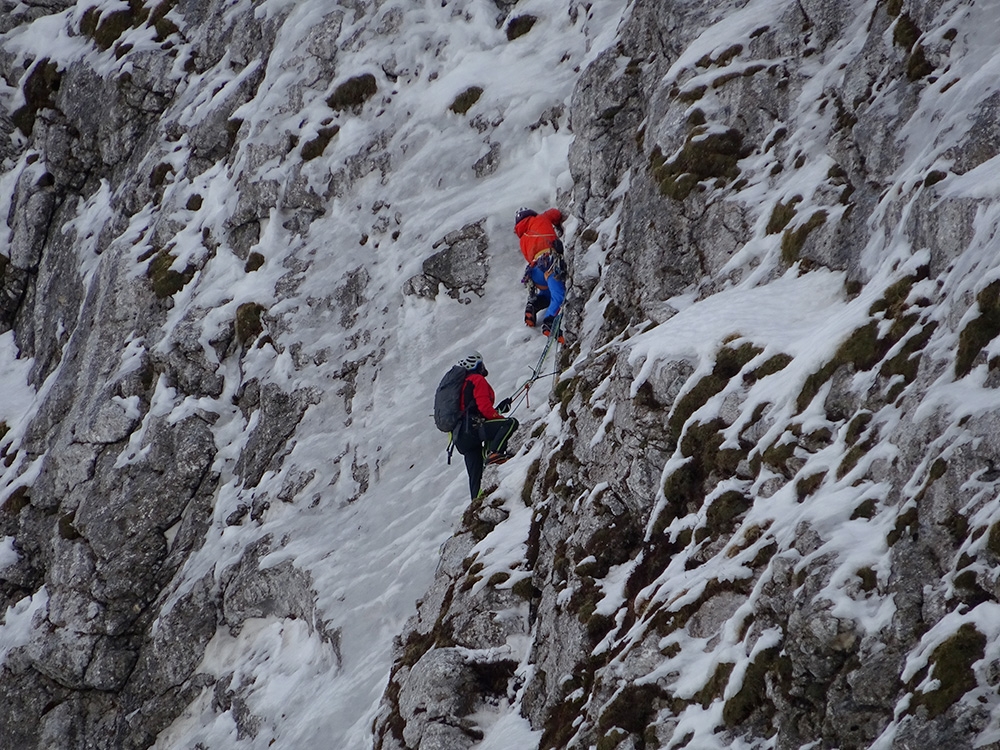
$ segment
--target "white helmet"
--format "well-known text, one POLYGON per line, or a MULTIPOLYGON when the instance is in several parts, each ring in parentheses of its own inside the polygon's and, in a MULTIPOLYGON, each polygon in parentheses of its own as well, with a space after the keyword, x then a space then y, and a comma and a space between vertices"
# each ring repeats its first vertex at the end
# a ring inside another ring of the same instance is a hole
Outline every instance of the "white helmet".
POLYGON ((480 352, 476 351, 472 351, 457 362, 457 365, 469 371, 475 370, 478 367, 483 364, 483 358, 480 352))

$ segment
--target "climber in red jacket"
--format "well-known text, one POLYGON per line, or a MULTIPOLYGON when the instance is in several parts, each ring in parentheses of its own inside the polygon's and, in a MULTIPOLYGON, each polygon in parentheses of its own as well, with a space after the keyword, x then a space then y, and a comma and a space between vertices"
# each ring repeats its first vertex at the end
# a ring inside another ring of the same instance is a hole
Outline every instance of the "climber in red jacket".
POLYGON ((565 270, 562 257, 563 247, 560 238, 563 216, 559 209, 551 208, 539 214, 528 208, 522 207, 516 212, 514 232, 519 237, 520 249, 528 265, 521 281, 529 286, 529 295, 525 310, 525 325, 535 327, 541 312, 542 333, 548 337, 565 297, 565 270))
POLYGON ((511 406, 510 399, 506 399, 494 407, 495 393, 484 376, 488 375, 480 352, 472 352, 456 364, 466 369, 467 375, 459 396, 459 406, 462 416, 453 436, 455 448, 464 456, 469 479, 472 499, 476 499, 480 493, 482 476, 485 465, 504 463, 513 455, 506 451, 506 444, 519 425, 516 419, 504 417, 501 412, 507 412, 511 406))

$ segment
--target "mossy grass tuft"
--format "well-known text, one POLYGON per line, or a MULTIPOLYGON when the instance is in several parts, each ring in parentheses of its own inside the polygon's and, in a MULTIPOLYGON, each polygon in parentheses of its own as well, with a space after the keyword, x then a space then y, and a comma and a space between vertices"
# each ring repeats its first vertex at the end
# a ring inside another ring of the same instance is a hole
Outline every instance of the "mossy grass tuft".
MULTIPOLYGON (((984 657, 987 639, 972 623, 965 623, 948 639, 937 646, 932 653, 929 660, 932 669, 931 676, 938 687, 926 692, 915 692, 910 710, 914 711, 921 706, 925 707, 930 718, 934 719, 944 713, 962 697, 977 686, 977 680, 971 665, 984 657)), ((921 670, 910 684, 911 691, 927 676, 925 670, 921 670)))
POLYGON ((755 711, 761 711, 769 717, 775 713, 775 709, 767 694, 767 675, 773 675, 777 684, 788 685, 791 681, 792 664, 789 658, 783 655, 780 647, 776 646, 763 650, 755 655, 745 672, 741 688, 724 704, 722 718, 727 727, 735 727, 747 721, 755 711))
POLYGON ((350 78, 339 85, 326 101, 330 108, 336 111, 356 109, 360 107, 377 93, 378 88, 375 76, 370 73, 365 73, 350 78))
POLYGON ((248 273, 256 271, 263 266, 266 260, 264 255, 259 252, 255 251, 250 253, 245 263, 244 270, 248 273))
POLYGON ((240 304, 237 310, 234 326, 236 338, 240 345, 245 348, 251 344, 263 332, 264 328, 262 319, 265 309, 262 305, 252 302, 240 304))
POLYGON ((907 51, 909 51, 913 48, 921 34, 921 30, 908 14, 904 13, 898 16, 893 31, 893 40, 895 44, 907 51))
POLYGON ((668 421, 669 435, 671 442, 675 444, 679 438, 685 422, 702 406, 711 398, 717 394, 741 371, 743 367, 763 351, 749 343, 744 343, 738 347, 724 346, 718 352, 713 370, 677 400, 668 421))
POLYGON ((189 265, 182 271, 175 271, 172 267, 176 259, 168 250, 164 249, 155 253, 147 268, 147 277, 151 281, 154 292, 159 299, 166 299, 179 291, 193 279, 196 269, 189 265))
POLYGON ((667 696, 657 684, 630 685, 625 686, 603 709, 598 720, 598 728, 601 734, 605 734, 614 728, 622 729, 642 740, 646 730, 657 712, 659 703, 667 696))
POLYGON ((479 100, 483 93, 482 87, 476 86, 471 86, 457 96, 449 107, 452 112, 461 115, 465 115, 479 100))
POLYGON ((774 207, 768 221, 766 228, 766 234, 770 235, 780 233, 788 225, 795 215, 795 205, 802 200, 802 196, 797 195, 785 202, 778 202, 774 207))
POLYGON ((526 14, 512 18, 508 24, 506 30, 506 36, 509 42, 528 34, 538 20, 536 16, 526 14))
POLYGON ((723 187, 739 175, 738 161, 746 154, 743 145, 743 134, 733 128, 722 130, 712 130, 702 123, 692 126, 682 147, 676 156, 668 161, 659 146, 654 147, 649 159, 650 171, 662 194, 678 201, 684 201, 700 182, 714 179, 717 187, 723 187))
POLYGON ((785 229, 781 242, 781 257, 784 264, 791 265, 800 259, 801 251, 809 235, 816 229, 825 223, 828 216, 826 210, 818 210, 811 214, 805 222, 791 229, 785 229))
POLYGON ((76 540, 82 538, 82 536, 73 523, 75 517, 74 513, 70 512, 63 515, 59 518, 58 527, 59 534, 61 538, 70 541, 76 540))
POLYGON ((319 129, 316 136, 302 145, 301 156, 304 161, 309 161, 322 155, 334 136, 338 135, 340 128, 337 124, 319 129))
POLYGON ((26 507, 30 504, 29 487, 22 485, 14 489, 0 508, 5 513, 16 516, 26 507))
POLYGON ((980 291, 976 298, 980 315, 965 326, 959 336, 959 342, 955 360, 955 372, 958 377, 964 377, 970 373, 976 358, 984 347, 1000 334, 1000 281, 994 281, 980 291))

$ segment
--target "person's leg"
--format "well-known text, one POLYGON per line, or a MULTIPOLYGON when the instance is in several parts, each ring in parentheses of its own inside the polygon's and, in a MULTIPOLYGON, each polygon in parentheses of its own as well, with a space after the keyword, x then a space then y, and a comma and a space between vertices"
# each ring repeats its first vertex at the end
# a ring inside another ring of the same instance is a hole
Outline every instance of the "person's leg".
POLYGON ((512 418, 501 418, 503 419, 487 420, 484 424, 484 428, 486 436, 486 450, 487 456, 496 453, 502 453, 506 447, 507 442, 516 430, 519 425, 516 419, 512 418))
POLYGON ((482 449, 469 451, 464 457, 467 471, 469 477, 470 495, 474 501, 480 492, 483 473, 485 464, 482 449))
POLYGON ((539 292, 535 290, 528 299, 525 310, 525 324, 530 327, 537 325, 537 315, 540 310, 544 310, 550 306, 550 296, 548 291, 539 292))

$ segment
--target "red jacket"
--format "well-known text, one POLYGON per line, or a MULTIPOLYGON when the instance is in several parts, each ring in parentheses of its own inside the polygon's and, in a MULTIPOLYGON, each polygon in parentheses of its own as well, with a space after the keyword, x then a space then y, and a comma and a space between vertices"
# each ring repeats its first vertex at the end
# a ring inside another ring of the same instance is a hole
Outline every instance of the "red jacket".
POLYGON ((528 265, 532 264, 538 254, 551 249, 552 242, 558 238, 554 225, 562 223, 562 214, 557 208, 551 208, 541 214, 523 219, 515 225, 515 233, 519 238, 521 251, 528 265))
POLYGON ((499 419, 503 418, 493 405, 495 395, 492 388, 483 376, 477 373, 470 373, 467 377, 463 387, 459 407, 464 410, 468 405, 466 401, 470 383, 472 387, 472 395, 474 402, 473 407, 486 419, 499 419))

